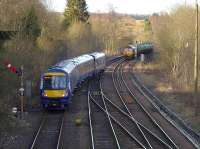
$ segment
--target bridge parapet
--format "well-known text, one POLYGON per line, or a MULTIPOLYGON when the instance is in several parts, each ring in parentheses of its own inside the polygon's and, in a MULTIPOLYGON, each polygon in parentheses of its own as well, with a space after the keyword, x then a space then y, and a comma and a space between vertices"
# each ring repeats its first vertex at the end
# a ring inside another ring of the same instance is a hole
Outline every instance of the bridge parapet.
POLYGON ((0 40, 7 40, 11 39, 11 37, 15 36, 17 32, 18 31, 0 31, 0 40))

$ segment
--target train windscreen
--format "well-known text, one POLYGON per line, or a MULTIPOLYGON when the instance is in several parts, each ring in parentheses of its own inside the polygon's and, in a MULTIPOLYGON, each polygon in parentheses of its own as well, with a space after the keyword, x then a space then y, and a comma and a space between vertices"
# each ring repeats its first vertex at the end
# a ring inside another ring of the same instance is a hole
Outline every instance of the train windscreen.
POLYGON ((67 86, 67 80, 66 76, 44 76, 43 81, 43 89, 53 90, 54 89, 65 89, 67 86))

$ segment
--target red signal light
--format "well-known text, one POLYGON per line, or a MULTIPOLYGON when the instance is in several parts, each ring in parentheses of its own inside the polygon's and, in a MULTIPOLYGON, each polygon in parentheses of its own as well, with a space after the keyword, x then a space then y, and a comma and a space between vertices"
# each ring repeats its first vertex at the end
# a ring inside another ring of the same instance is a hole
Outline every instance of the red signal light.
POLYGON ((14 73, 18 73, 16 67, 12 66, 10 67, 10 71, 14 73))
POLYGON ((3 63, 5 64, 6 68, 8 68, 11 72, 15 73, 19 73, 18 72, 15 66, 12 66, 12 64, 8 62, 3 63))

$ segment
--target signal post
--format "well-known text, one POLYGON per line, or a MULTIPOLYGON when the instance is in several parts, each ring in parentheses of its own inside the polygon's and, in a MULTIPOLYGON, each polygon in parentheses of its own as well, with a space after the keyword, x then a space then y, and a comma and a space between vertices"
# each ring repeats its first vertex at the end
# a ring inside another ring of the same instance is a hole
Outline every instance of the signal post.
POLYGON ((19 88, 20 94, 20 102, 21 104, 20 103, 21 113, 21 117, 23 120, 24 106, 24 74, 23 70, 24 72, 23 64, 20 68, 21 72, 20 81, 20 90, 19 88))
POLYGON ((12 72, 13 73, 17 74, 20 78, 20 90, 19 88, 20 96, 20 101, 21 115, 20 113, 21 118, 23 118, 24 108, 24 69, 23 64, 20 68, 20 70, 16 70, 18 69, 9 62, 5 62, 4 64, 8 70, 12 72))

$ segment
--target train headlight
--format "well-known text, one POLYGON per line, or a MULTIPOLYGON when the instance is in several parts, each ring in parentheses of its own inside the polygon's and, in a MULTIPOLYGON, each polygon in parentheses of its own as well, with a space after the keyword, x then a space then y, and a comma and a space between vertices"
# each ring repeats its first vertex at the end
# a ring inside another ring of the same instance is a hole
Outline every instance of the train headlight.
POLYGON ((64 92, 62 95, 62 97, 64 97, 68 96, 68 92, 64 92))
POLYGON ((49 96, 44 92, 41 94, 45 97, 49 96))

